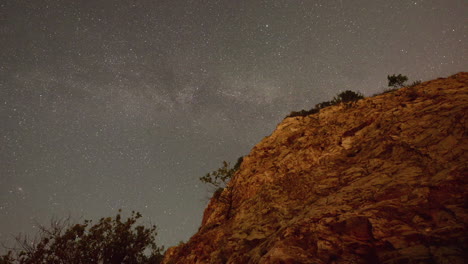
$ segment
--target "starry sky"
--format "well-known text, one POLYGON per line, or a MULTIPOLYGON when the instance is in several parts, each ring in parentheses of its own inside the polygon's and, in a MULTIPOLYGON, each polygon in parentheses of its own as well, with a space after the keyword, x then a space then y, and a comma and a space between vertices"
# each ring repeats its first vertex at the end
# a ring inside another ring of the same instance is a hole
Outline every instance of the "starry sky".
POLYGON ((35 234, 38 224, 47 224, 52 218, 97 219, 115 215, 120 207, 125 213, 135 209, 143 214, 144 222, 158 225, 158 242, 167 247, 186 240, 197 231, 211 190, 197 179, 220 166, 223 160, 234 162, 241 156, 246 155, 255 144, 271 133, 279 122, 292 110, 308 109, 344 90, 359 91, 369 96, 386 88, 388 74, 403 73, 411 80, 427 80, 468 70, 467 34, 468 30, 468 3, 464 0, 416 0, 412 1, 364 0, 355 1, 313 0, 237 0, 96 0, 92 1, 40 0, 34 1, 0 0, 0 242, 7 242, 18 233, 35 234))

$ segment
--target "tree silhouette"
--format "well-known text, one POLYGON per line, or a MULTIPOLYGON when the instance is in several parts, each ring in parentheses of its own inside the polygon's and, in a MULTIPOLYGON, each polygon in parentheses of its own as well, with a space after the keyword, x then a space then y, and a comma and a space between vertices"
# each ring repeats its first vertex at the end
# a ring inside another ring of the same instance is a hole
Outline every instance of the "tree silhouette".
POLYGON ((114 219, 110 217, 105 218, 101 218, 97 224, 91 225, 91 220, 86 220, 81 224, 69 225, 69 220, 53 222, 50 228, 41 227, 40 239, 34 243, 25 238, 21 239, 17 239, 20 247, 14 251, 10 251, 5 255, 0 257, 0 264, 10 264, 14 263, 25 264, 110 264, 119 263, 123 264, 160 263, 163 257, 162 252, 163 248, 157 246, 155 242, 156 230, 156 226, 146 228, 140 225, 134 226, 139 218, 141 218, 141 214, 133 211, 131 215, 126 221, 122 221, 120 210, 114 219))
POLYGON ((331 104, 333 105, 336 104, 341 103, 345 103, 354 102, 363 98, 365 97, 360 93, 349 90, 347 90, 345 91, 340 93, 335 96, 331 104))
POLYGON ((235 172, 239 169, 241 164, 243 160, 243 157, 239 157, 237 161, 233 168, 230 167, 230 163, 225 161, 223 161, 223 166, 219 168, 215 171, 208 173, 204 176, 199 178, 203 183, 206 183, 211 185, 216 188, 221 188, 226 186, 227 182, 231 179, 235 172))
POLYGON ((239 157, 235 165, 231 168, 229 163, 223 160, 223 166, 219 168, 215 171, 208 173, 204 176, 199 178, 203 183, 209 184, 216 189, 213 195, 213 198, 222 203, 227 205, 225 213, 226 218, 230 219, 231 215, 233 206, 233 186, 227 186, 227 184, 234 175, 240 168, 243 161, 243 157, 239 157))
POLYGON ((408 77, 400 74, 396 75, 394 74, 390 76, 390 75, 387 76, 388 82, 388 86, 390 86, 396 88, 400 88, 404 86, 405 86, 405 82, 408 81, 408 77))
POLYGON ((354 103, 354 102, 364 98, 364 96, 359 92, 355 92, 350 90, 346 90, 346 91, 340 93, 335 96, 332 101, 327 101, 316 104, 315 107, 307 111, 305 110, 297 111, 293 111, 287 116, 285 117, 307 116, 312 114, 319 113, 321 109, 338 104, 343 103, 345 104, 346 108, 351 107, 354 103))

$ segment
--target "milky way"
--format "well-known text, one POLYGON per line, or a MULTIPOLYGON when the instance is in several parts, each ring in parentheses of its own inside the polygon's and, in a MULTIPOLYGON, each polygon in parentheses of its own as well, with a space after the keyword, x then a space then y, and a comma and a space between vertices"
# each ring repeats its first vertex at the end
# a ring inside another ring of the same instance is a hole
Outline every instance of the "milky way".
POLYGON ((239 156, 246 155, 255 143, 271 133, 277 124, 292 110, 308 109, 348 88, 369 95, 384 90, 388 74, 403 73, 413 80, 427 80, 467 70, 467 44, 468 6, 465 0, 427 1, 397 1, 375 0, 351 1, 237 1, 227 0, 181 1, 177 0, 141 1, 63 1, 55 0, 25 1, 3 0, 0 8, 0 241, 10 241, 11 236, 19 233, 34 234, 38 224, 45 224, 52 218, 72 217, 90 219, 115 215, 120 208, 127 212, 134 210, 141 212, 147 221, 158 225, 160 243, 169 246, 188 239, 197 229, 210 191, 198 181, 199 177, 219 167, 223 160, 234 162, 239 156))

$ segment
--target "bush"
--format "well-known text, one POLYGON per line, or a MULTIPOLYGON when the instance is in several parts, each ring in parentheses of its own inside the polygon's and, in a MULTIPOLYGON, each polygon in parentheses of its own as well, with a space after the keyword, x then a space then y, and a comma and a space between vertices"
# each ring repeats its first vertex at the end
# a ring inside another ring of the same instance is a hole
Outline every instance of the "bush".
POLYGON ((396 75, 394 74, 390 76, 390 75, 387 76, 388 82, 388 86, 396 88, 400 88, 404 86, 405 86, 405 82, 408 81, 408 77, 400 74, 396 75))
POLYGON ((331 101, 326 101, 315 105, 315 110, 316 108, 319 112, 319 110, 329 106, 331 106, 335 104, 331 101))
POLYGON ((364 98, 364 97, 361 93, 352 91, 351 90, 347 90, 345 91, 340 93, 333 99, 332 104, 344 103, 348 103, 357 101, 364 98))
POLYGON ((132 212, 131 216, 126 221, 122 221, 120 214, 117 214, 115 218, 101 218, 97 224, 91 226, 91 220, 85 220, 83 224, 70 225, 68 220, 64 221, 54 222, 50 228, 40 227, 41 232, 39 240, 35 242, 28 241, 26 238, 17 238, 20 248, 15 250, 15 254, 11 251, 0 258, 0 263, 5 264, 17 263, 22 264, 94 264, 101 263, 106 264, 119 263, 126 264, 149 263, 161 263, 163 256, 161 253, 163 248, 156 245, 155 241, 156 231, 156 227, 146 228, 143 226, 133 226, 140 217, 141 219, 141 214, 132 212))
POLYGON ((349 107, 350 103, 354 102, 360 99, 364 98, 364 97, 361 93, 348 90, 345 91, 340 93, 336 96, 334 98, 332 101, 327 101, 316 104, 315 107, 307 111, 306 110, 302 110, 298 112, 296 111, 291 112, 290 114, 286 116, 286 118, 291 117, 302 116, 306 116, 320 112, 321 109, 334 105, 341 103, 345 103, 349 107))
POLYGON ((389 82, 388 81, 388 86, 393 88, 384 89, 384 91, 383 92, 374 94, 374 96, 378 95, 392 92, 397 90, 402 87, 406 86, 411 88, 421 84, 421 80, 417 80, 412 82, 409 86, 404 83, 408 80, 408 77, 400 74, 397 75, 393 74, 392 76, 388 75, 387 78, 389 82))

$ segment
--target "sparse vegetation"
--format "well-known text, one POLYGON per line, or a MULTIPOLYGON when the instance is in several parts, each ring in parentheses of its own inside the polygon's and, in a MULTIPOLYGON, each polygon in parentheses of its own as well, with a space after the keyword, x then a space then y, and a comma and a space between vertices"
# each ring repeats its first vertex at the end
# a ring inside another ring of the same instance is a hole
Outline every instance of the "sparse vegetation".
POLYGON ((316 104, 315 107, 309 110, 294 111, 290 113, 287 117, 304 116, 306 116, 317 113, 322 109, 326 107, 342 103, 346 104, 347 107, 351 106, 354 102, 364 98, 364 97, 361 93, 352 91, 351 90, 347 90, 345 91, 340 93, 335 96, 332 101, 327 101, 316 104))
POLYGON ((329 106, 332 106, 333 105, 333 101, 324 101, 326 102, 322 102, 315 105, 315 109, 317 110, 318 113, 319 110, 329 106))
POLYGON ((319 109, 313 108, 309 110, 307 111, 308 110, 303 110, 296 112, 298 111, 292 111, 287 117, 304 116, 310 115, 316 113, 320 112, 319 111, 319 109))
POLYGON ((155 225, 149 228, 140 225, 134 226, 142 214, 133 211, 131 215, 125 222, 119 213, 114 217, 101 218, 97 224, 91 225, 91 220, 86 220, 81 224, 70 224, 70 220, 54 221, 49 228, 41 227, 39 238, 34 241, 30 241, 26 238, 17 237, 18 247, 9 251, 6 255, 0 257, 0 264, 11 264, 15 263, 22 264, 107 264, 120 263, 125 264, 160 263, 163 257, 162 253, 163 249, 155 244, 156 229, 155 225))
MULTIPOLYGON (((344 104, 346 108, 351 107, 353 103, 365 97, 359 92, 355 92, 350 90, 347 90, 336 95, 331 101, 327 101, 316 104, 315 107, 309 110, 293 111, 288 115, 286 117, 306 116, 320 112, 321 109, 334 105, 342 103, 344 104)), ((388 86, 392 88, 385 89, 382 93, 374 94, 375 95, 383 94, 395 91, 404 86, 413 87, 418 85, 422 82, 420 80, 414 81, 409 85, 404 84, 409 80, 407 76, 400 74, 387 75, 388 86)), ((411 99, 415 99, 415 92, 410 94, 411 99)))
POLYGON ((421 80, 415 80, 417 81, 413 81, 409 86, 410 87, 414 87, 420 84, 421 84, 421 80))
POLYGON ((388 81, 388 85, 389 87, 393 87, 397 89, 405 86, 405 82, 408 81, 408 77, 400 74, 396 75, 395 74, 391 75, 388 75, 387 77, 388 81))
POLYGON ((199 178, 203 183, 206 183, 216 188, 212 198, 226 205, 225 217, 229 218, 231 217, 233 197, 233 191, 232 187, 227 187, 227 184, 239 169, 243 161, 243 157, 239 157, 233 168, 230 167, 230 163, 223 161, 223 166, 215 171, 208 173, 204 176, 199 178))
POLYGON ((421 84, 421 80, 417 80, 412 82, 410 85, 406 85, 405 82, 408 81, 408 77, 400 74, 396 75, 395 74, 387 76, 388 82, 388 86, 390 87, 394 87, 395 90, 402 87, 406 86, 409 87, 413 87, 418 85, 421 84))
POLYGON ((204 176, 199 178, 203 183, 209 184, 218 189, 220 188, 224 188, 229 181, 237 170, 239 169, 241 164, 243 160, 243 157, 239 157, 235 165, 231 168, 229 162, 223 161, 223 166, 219 168, 215 171, 208 173, 204 176))
POLYGON ((352 91, 351 90, 347 90, 345 91, 340 93, 333 99, 332 104, 344 103, 348 103, 357 101, 364 98, 364 97, 361 93, 352 91))
POLYGON ((396 75, 395 74, 391 75, 388 75, 387 78, 388 82, 388 86, 392 88, 383 89, 385 90, 383 92, 374 94, 374 96, 382 94, 384 94, 396 91, 403 87, 409 87, 411 88, 421 84, 421 80, 418 80, 414 81, 409 85, 405 84, 408 79, 408 77, 404 75, 400 74, 396 75))
POLYGON ((208 173, 205 176, 198 178, 204 183, 210 184, 218 189, 221 186, 226 185, 229 180, 232 176, 234 172, 234 170, 230 167, 230 163, 223 161, 223 166, 219 168, 215 171, 208 173))

